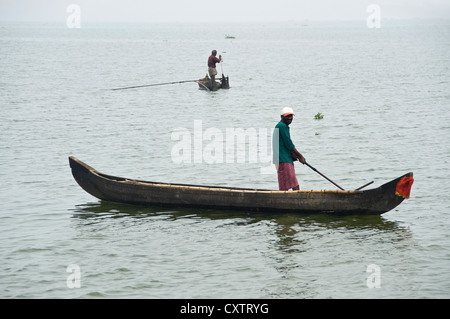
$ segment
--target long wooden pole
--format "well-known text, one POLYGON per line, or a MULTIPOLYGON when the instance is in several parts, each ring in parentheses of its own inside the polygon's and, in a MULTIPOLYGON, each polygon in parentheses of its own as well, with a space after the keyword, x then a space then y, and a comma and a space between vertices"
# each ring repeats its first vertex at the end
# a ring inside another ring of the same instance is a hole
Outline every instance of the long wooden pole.
POLYGON ((114 90, 121 90, 137 88, 147 87, 164 85, 175 84, 190 82, 198 82, 198 80, 188 80, 184 81, 180 81, 161 83, 144 85, 134 86, 119 88, 111 89, 114 90))
POLYGON ((361 190, 361 189, 366 187, 367 186, 372 184, 374 182, 372 181, 354 190, 356 191, 361 190))
POLYGON ((306 165, 316 172, 329 181, 339 188, 339 189, 344 190, 344 189, 330 179, 324 175, 312 166, 306 162, 305 163, 306 165))

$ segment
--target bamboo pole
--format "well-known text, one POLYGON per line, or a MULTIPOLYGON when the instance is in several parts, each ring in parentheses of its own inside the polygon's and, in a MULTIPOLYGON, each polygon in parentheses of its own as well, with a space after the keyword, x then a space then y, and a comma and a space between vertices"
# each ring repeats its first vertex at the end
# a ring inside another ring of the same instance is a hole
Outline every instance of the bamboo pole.
POLYGON ((176 84, 190 82, 198 82, 198 80, 186 80, 184 81, 180 81, 161 83, 153 84, 134 86, 126 87, 111 89, 114 90, 122 90, 129 89, 146 87, 157 86, 173 84, 176 84))

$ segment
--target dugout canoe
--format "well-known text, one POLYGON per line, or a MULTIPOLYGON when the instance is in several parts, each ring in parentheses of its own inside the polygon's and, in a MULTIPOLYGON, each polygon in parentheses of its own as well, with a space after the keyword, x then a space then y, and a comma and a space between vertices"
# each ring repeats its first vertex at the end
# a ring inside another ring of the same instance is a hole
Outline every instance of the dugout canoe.
POLYGON ((222 73, 222 75, 221 79, 220 77, 216 78, 215 85, 213 86, 211 85, 211 81, 208 75, 207 73, 204 78, 197 81, 198 85, 199 85, 199 89, 211 91, 216 91, 220 89, 228 89, 230 88, 229 83, 229 79, 228 75, 226 78, 222 73))
POLYGON ((319 190, 282 191, 242 188, 163 183, 138 180, 103 174, 74 157, 70 156, 69 161, 73 177, 80 186, 88 193, 101 200, 115 202, 143 205, 175 207, 182 207, 273 212, 312 213, 365 214, 382 214, 393 209, 409 196, 413 173, 406 174, 376 188, 362 191, 319 190), (398 192, 400 188, 405 186, 405 178, 411 181, 406 187, 407 196, 400 196, 398 192))

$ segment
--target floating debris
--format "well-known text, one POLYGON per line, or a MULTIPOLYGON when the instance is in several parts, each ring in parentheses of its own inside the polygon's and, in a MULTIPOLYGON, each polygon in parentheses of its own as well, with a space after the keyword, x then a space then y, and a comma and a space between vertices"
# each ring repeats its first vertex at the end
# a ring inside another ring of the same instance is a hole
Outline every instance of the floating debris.
POLYGON ((319 120, 319 119, 323 119, 324 115, 319 112, 314 116, 314 119, 319 120))

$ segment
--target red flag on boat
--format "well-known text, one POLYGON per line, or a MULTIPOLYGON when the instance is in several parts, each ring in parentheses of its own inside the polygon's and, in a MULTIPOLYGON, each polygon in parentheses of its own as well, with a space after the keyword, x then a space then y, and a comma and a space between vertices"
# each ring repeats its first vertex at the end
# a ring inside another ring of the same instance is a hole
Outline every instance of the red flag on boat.
POLYGON ((410 196, 410 192, 412 185, 414 181, 413 177, 405 176, 400 179, 396 186, 396 195, 404 197, 406 199, 408 199, 410 196))

